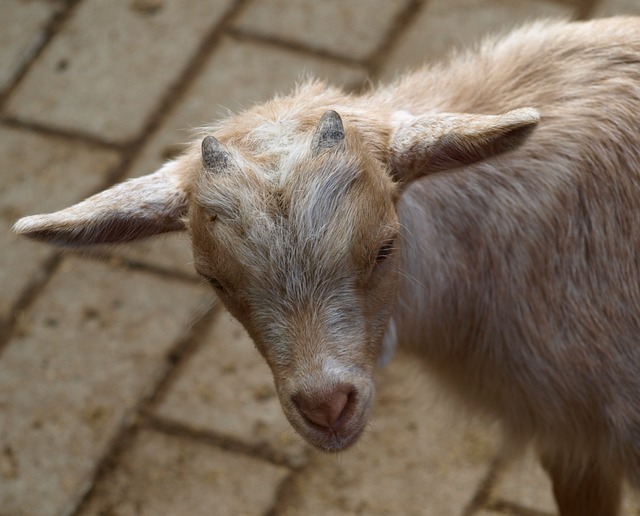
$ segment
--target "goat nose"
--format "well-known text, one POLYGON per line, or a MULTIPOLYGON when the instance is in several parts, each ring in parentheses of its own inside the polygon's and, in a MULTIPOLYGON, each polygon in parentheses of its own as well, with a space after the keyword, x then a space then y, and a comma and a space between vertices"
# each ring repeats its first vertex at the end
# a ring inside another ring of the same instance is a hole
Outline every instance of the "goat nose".
POLYGON ((346 418, 342 417, 348 412, 349 407, 352 403, 355 389, 350 385, 344 385, 336 388, 329 392, 305 394, 299 393, 292 397, 294 403, 307 420, 319 426, 329 429, 338 430, 345 422, 346 418))

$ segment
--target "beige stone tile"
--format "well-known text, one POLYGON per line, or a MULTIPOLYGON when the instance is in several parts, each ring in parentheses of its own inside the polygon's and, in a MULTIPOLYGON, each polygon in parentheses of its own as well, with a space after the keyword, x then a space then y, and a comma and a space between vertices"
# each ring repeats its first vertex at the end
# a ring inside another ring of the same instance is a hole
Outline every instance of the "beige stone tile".
POLYGON ((63 7, 63 1, 43 1, 3 0, 1 8, 0 23, 0 91, 7 87, 14 78, 16 74, 37 48, 41 42, 47 24, 54 14, 63 7))
MULTIPOLYGON (((138 176, 152 172, 181 149, 183 144, 190 139, 189 129, 210 123, 228 115, 229 110, 236 111, 292 90, 297 82, 309 74, 336 84, 351 86, 362 82, 366 78, 363 70, 357 67, 349 67, 327 60, 305 56, 293 52, 227 38, 222 43, 206 64, 200 76, 186 94, 185 98, 143 150, 133 165, 131 175, 138 176)), ((192 274, 190 245, 183 235, 174 235, 130 245, 120 250, 125 257, 138 261, 175 269, 192 274)))
POLYGON ((405 33, 387 58, 381 74, 383 78, 390 79, 410 69, 427 62, 444 60, 452 50, 467 47, 476 43, 485 35, 497 32, 504 32, 531 20, 543 17, 570 17, 575 9, 569 5, 543 0, 511 0, 507 2, 500 0, 430 0, 405 33))
POLYGON ((253 447, 263 447, 280 455, 294 465, 305 463, 308 447, 290 426, 283 413, 276 395, 271 372, 242 327, 226 313, 221 313, 206 340, 206 345, 186 363, 178 378, 156 411, 160 416, 180 422, 194 429, 211 431, 221 436, 240 440, 253 447))
POLYGON ((25 287, 35 278, 43 262, 53 253, 52 248, 14 236, 10 229, 17 219, 23 216, 61 209, 91 193, 106 179, 105 173, 117 163, 119 157, 116 153, 60 139, 38 135, 27 131, 0 127, 0 206, 0 246, 3 250, 0 254, 0 283, 2 290, 0 297, 0 320, 8 315, 11 307, 25 287))
POLYGON ((30 310, 23 314, 14 336, 0 359, 0 426, 3 466, 0 470, 0 505, 4 514, 41 516, 66 513, 71 510, 89 486, 88 482, 97 463, 133 406, 145 395, 165 368, 166 354, 176 340, 188 329, 196 311, 202 309, 203 290, 195 286, 122 269, 113 269, 103 264, 67 258, 30 310))
POLYGON ((262 44, 236 40, 232 38, 225 38, 211 56, 197 79, 185 95, 184 99, 144 149, 133 165, 131 176, 138 176, 152 172, 181 150, 182 145, 190 139, 190 130, 208 124, 260 102, 268 100, 277 94, 287 94, 293 90, 296 83, 311 75, 337 85, 350 86, 362 83, 366 76, 362 68, 342 65, 329 60, 312 57, 262 44))
POLYGON ((407 0, 388 1, 384 0, 353 0, 346 2, 339 0, 324 0, 320 2, 311 0, 254 0, 237 21, 237 26, 245 31, 267 36, 286 41, 301 43, 310 47, 355 59, 364 59, 377 49, 393 23, 394 19, 407 4, 407 0))
POLYGON ((143 431, 137 438, 119 466, 98 487, 86 509, 81 512, 82 516, 112 514, 123 516, 190 515, 252 515, 267 514, 275 501, 277 488, 290 472, 285 468, 276 466, 245 456, 227 452, 183 438, 170 437, 153 431, 143 431))
POLYGON ((594 13, 594 17, 600 17, 622 15, 640 15, 640 0, 601 0, 594 13))
POLYGON ((231 0, 216 0, 205 2, 197 0, 161 1, 157 10, 136 8, 137 3, 130 0, 86 0, 80 5, 13 94, 7 107, 9 113, 20 118, 59 128, 86 132, 113 141, 127 141, 139 135, 149 117, 168 88, 175 83, 204 36, 220 18, 231 0))
POLYGON ((193 258, 190 241, 186 232, 180 232, 167 233, 114 247, 111 249, 115 256, 127 259, 133 262, 168 270, 192 277, 196 280, 201 278, 195 272, 193 265, 193 258))
POLYGON ((457 408, 441 395, 425 373, 417 368, 409 356, 399 355, 381 375, 378 397, 370 426, 354 448, 335 455, 330 455, 314 452, 309 464, 293 481, 278 508, 278 514, 293 515, 313 514, 334 515, 358 514, 375 515, 401 514, 406 515, 460 515, 474 495, 479 484, 486 474, 497 445, 497 437, 490 427, 467 421, 455 414, 457 408))
POLYGON ((555 514, 557 510, 553 497, 550 479, 539 464, 533 453, 529 450, 524 456, 507 465, 501 472, 495 488, 492 494, 492 498, 512 502, 524 507, 546 513, 555 514))
POLYGON ((628 486, 625 491, 625 496, 623 504, 622 512, 622 516, 640 516, 640 492, 631 490, 628 486))
MULTIPOLYGON (((557 514, 557 507, 554 501, 551 480, 541 466, 532 452, 528 451, 523 457, 506 466, 500 475, 492 494, 492 499, 511 502, 525 508, 548 514, 557 514)), ((625 494, 622 512, 622 516, 640 516, 640 496, 636 493, 627 488, 625 494)))

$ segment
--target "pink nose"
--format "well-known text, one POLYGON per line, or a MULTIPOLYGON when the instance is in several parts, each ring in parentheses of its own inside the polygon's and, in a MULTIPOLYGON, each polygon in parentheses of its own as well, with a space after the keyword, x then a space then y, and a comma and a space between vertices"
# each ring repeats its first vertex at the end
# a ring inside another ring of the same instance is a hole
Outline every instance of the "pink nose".
POLYGON ((354 387, 350 385, 342 385, 329 392, 324 392, 307 394, 299 393, 292 397, 294 403, 307 420, 317 425, 327 429, 339 430, 344 424, 348 418, 346 416, 353 402, 355 391, 354 387))

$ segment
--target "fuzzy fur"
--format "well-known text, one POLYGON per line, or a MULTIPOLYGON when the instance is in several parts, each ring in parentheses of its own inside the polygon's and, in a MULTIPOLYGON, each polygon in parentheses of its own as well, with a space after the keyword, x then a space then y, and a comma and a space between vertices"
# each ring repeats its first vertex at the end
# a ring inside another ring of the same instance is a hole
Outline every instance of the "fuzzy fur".
MULTIPOLYGON (((413 349, 465 404, 501 421, 512 442, 533 442, 551 478, 562 515, 617 515, 623 478, 640 487, 640 19, 632 17, 579 23, 535 23, 500 39, 485 41, 476 51, 458 55, 449 63, 425 68, 356 97, 316 82, 202 130, 202 136, 214 134, 228 154, 228 167, 211 171, 201 166, 199 140, 160 176, 172 173, 177 179, 165 182, 168 220, 164 230, 176 229, 176 221, 187 219, 197 270, 215 284, 224 303, 246 328, 271 367, 284 412, 303 437, 326 450, 342 449, 355 441, 365 427, 374 393, 373 372, 378 359, 386 359, 396 343, 413 349), (335 110, 344 121, 345 137, 320 151, 314 147, 319 120, 327 110, 335 110), (314 423, 319 413, 328 420, 326 427, 314 423)), ((122 190, 110 190, 58 214, 32 217, 16 226, 17 232, 76 245, 143 236, 163 229, 150 228, 147 218, 155 216, 136 200, 157 189, 158 175, 149 175, 123 201, 122 190)))

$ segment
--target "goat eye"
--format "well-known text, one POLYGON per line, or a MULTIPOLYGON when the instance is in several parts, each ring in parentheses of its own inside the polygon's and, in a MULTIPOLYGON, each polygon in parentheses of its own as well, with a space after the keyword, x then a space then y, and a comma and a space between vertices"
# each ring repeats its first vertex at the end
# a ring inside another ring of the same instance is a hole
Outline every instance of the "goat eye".
POLYGON ((385 243, 379 250, 376 259, 376 263, 380 263, 390 256, 393 251, 394 241, 390 240, 385 243))
POLYGON ((219 290, 223 290, 223 286, 217 279, 213 278, 207 278, 208 283, 216 289, 219 290))

